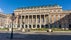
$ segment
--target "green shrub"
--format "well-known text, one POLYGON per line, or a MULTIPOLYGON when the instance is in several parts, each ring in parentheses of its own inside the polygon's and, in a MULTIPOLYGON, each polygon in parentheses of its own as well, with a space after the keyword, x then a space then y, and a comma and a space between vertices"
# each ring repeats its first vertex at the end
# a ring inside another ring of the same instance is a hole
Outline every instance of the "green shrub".
POLYGON ((35 29, 30 29, 33 31, 46 31, 48 29, 46 28, 39 28, 35 29))
POLYGON ((8 28, 0 28, 0 30, 8 30, 8 28))

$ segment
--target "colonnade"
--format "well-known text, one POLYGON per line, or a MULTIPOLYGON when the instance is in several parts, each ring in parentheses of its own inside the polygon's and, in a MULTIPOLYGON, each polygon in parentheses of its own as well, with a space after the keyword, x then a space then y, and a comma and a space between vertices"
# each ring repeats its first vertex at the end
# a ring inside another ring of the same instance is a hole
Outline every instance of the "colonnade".
POLYGON ((46 21, 48 21, 47 17, 49 16, 47 15, 21 15, 20 18, 19 22, 20 26, 21 29, 22 27, 25 28, 42 28, 42 24, 44 29, 45 27, 45 25, 49 23, 46 21))
MULTIPOLYGON (((55 22, 61 21, 60 18, 61 20, 61 16, 59 14, 57 20, 55 15, 53 15, 54 19, 55 20, 50 19, 52 18, 52 16, 47 14, 48 15, 20 15, 20 17, 18 21, 19 21, 20 28, 46 28, 47 27, 48 28, 52 26, 55 26, 53 27, 57 26, 59 29, 60 25, 61 27, 65 27, 61 22, 57 23, 55 22), (51 22, 54 21, 54 23, 51 22), (53 25, 50 25, 51 24, 53 25)), ((68 26, 67 22, 66 24, 65 24, 67 28, 68 26)))

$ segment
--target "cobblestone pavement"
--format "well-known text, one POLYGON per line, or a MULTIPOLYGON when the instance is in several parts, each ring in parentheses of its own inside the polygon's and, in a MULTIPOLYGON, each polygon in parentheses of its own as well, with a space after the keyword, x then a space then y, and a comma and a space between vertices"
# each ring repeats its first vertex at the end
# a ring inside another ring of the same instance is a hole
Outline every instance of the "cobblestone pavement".
MULTIPOLYGON (((13 35, 14 38, 12 40, 67 40, 71 40, 71 32, 53 32, 49 33, 45 32, 28 32, 24 33, 18 32, 14 32, 14 37, 13 35)), ((10 38, 10 32, 0 32, 0 40, 11 40, 11 39, 10 38)))

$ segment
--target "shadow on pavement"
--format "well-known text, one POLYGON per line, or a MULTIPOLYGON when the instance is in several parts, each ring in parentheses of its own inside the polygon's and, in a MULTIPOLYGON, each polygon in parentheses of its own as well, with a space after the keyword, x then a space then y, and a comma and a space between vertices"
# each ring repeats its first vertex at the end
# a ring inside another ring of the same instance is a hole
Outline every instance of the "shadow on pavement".
MULTIPOLYGON (((11 40, 71 40, 71 35, 51 35, 39 34, 26 34, 14 33, 14 36, 13 34, 14 39, 11 40)), ((10 40, 10 33, 0 33, 0 40, 10 40)))

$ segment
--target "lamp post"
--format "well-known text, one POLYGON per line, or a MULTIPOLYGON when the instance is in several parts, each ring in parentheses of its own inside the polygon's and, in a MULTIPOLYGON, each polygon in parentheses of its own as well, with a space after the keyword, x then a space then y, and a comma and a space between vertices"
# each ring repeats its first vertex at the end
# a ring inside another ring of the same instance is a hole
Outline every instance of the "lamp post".
POLYGON ((11 30, 11 34, 10 39, 13 39, 13 22, 15 18, 14 13, 12 13, 12 18, 11 16, 12 23, 11 30))

